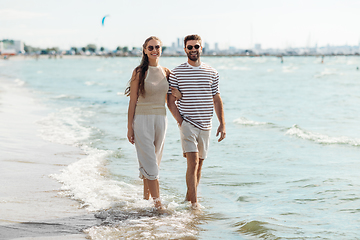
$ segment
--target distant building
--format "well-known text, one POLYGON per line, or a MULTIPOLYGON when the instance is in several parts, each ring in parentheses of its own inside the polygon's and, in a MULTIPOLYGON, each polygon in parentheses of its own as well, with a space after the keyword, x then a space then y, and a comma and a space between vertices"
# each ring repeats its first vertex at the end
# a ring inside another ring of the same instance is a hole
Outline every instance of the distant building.
POLYGON ((255 50, 261 50, 261 44, 257 43, 256 45, 255 43, 255 50))
POLYGON ((204 45, 204 47, 208 49, 209 50, 210 50, 210 46, 209 43, 205 42, 204 45))
POLYGON ((181 39, 179 38, 177 38, 177 48, 182 48, 182 46, 181 39))
POLYGON ((14 54, 24 53, 24 44, 22 41, 12 40, 4 40, 0 41, 0 51, 3 55, 4 53, 13 55, 14 54))
POLYGON ((214 47, 215 51, 219 51, 219 44, 217 43, 215 43, 214 47))
POLYGON ((205 42, 204 41, 203 51, 204 53, 208 53, 210 50, 210 48, 209 43, 205 42))
POLYGON ((235 54, 237 50, 236 47, 232 46, 230 46, 228 50, 228 53, 231 54, 235 54))
POLYGON ((24 50, 24 43, 21 41, 14 41, 14 48, 17 53, 22 53, 26 52, 24 50))

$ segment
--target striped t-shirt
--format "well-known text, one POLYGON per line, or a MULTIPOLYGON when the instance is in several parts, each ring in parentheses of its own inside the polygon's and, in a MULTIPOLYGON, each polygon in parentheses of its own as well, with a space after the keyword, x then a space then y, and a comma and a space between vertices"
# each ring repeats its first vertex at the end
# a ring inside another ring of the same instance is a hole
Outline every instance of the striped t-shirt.
MULTIPOLYGON (((210 130, 214 107, 213 102, 213 96, 219 93, 219 76, 216 70, 208 65, 203 63, 198 67, 192 66, 186 62, 180 65, 171 71, 168 85, 179 89, 182 95, 181 99, 177 101, 177 105, 179 112, 183 119, 192 124, 196 127, 202 130, 210 130)), ((171 93, 171 89, 169 87, 169 94, 171 93)))

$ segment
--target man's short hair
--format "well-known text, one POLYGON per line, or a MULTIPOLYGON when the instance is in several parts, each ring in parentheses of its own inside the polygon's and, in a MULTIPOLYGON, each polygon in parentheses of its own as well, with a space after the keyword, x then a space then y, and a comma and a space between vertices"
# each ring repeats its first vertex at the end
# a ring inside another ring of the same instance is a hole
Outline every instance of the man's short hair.
POLYGON ((200 45, 202 41, 200 36, 196 34, 192 34, 194 35, 189 35, 184 38, 184 47, 186 47, 186 45, 187 41, 192 40, 196 40, 200 41, 200 45))

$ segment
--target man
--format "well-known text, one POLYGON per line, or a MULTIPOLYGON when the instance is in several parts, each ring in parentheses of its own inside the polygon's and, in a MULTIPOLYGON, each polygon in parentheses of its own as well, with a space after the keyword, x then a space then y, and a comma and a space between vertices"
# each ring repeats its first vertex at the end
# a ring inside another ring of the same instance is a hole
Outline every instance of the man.
POLYGON ((226 135, 223 105, 219 90, 219 76, 216 70, 200 61, 200 55, 202 51, 201 41, 201 37, 197 35, 187 35, 184 40, 185 52, 188 57, 188 61, 173 69, 169 81, 170 87, 179 89, 182 94, 182 98, 175 103, 175 97, 171 95, 171 89, 169 89, 168 96, 168 106, 172 114, 178 123, 180 129, 182 146, 184 155, 187 159, 187 166, 186 179, 187 189, 186 200, 191 202, 193 207, 197 208, 197 188, 200 182, 202 165, 208 150, 212 116, 214 107, 220 124, 217 130, 216 136, 220 135, 218 142, 222 141, 226 135))

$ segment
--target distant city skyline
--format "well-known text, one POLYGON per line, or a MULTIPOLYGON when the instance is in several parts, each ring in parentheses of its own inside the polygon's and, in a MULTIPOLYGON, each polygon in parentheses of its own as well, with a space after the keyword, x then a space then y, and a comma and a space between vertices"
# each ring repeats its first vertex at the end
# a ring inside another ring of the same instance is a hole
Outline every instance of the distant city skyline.
POLYGON ((211 49, 215 49, 215 43, 219 49, 239 48, 244 49, 254 49, 256 44, 260 44, 262 49, 275 48, 283 49, 288 48, 323 46, 331 45, 336 46, 347 45, 358 46, 360 41, 359 17, 360 1, 350 0, 338 1, 332 0, 302 1, 296 0, 292 1, 276 0, 272 1, 258 0, 251 1, 227 0, 220 1, 212 0, 200 0, 195 2, 188 0, 179 1, 160 0, 156 2, 151 2, 143 0, 64 0, 60 2, 45 0, 28 1, 24 0, 15 0, 11 1, 0 1, 0 39, 9 39, 20 40, 29 45, 42 48, 55 47, 66 49, 73 47, 81 47, 91 43, 95 44, 99 47, 114 49, 118 46, 139 47, 148 36, 154 35, 159 37, 163 42, 165 46, 171 46, 186 35, 195 33, 199 34, 211 49), (110 15, 106 18, 103 26, 101 21, 105 15, 110 15))

